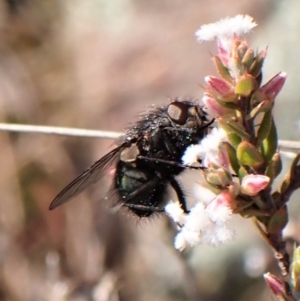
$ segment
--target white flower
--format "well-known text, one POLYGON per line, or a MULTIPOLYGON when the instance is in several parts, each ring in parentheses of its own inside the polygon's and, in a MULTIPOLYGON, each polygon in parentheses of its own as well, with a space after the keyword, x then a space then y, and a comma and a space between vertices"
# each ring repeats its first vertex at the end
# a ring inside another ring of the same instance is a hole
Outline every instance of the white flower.
POLYGON ((176 249, 182 250, 189 245, 193 246, 201 243, 213 246, 217 246, 230 240, 233 236, 233 231, 227 228, 226 223, 232 215, 232 211, 227 204, 227 199, 220 195, 215 198, 206 205, 202 202, 199 202, 191 209, 189 214, 184 214, 184 219, 178 212, 182 211, 179 203, 169 203, 165 209, 168 214, 177 224, 179 219, 181 222, 180 232, 176 236, 174 245, 176 249), (179 206, 180 210, 176 209, 175 206, 179 206))
POLYGON ((248 32, 258 24, 252 20, 254 19, 248 15, 238 15, 232 18, 228 17, 217 22, 203 25, 200 28, 195 34, 198 41, 210 41, 216 38, 227 38, 235 34, 238 36, 242 35, 248 32))
POLYGON ((214 151, 218 150, 218 148, 221 142, 225 141, 229 141, 228 140, 227 134, 222 128, 214 127, 209 135, 208 135, 203 139, 201 140, 200 144, 202 147, 202 152, 204 156, 207 152, 214 151))
POLYGON ((218 195, 214 200, 207 205, 207 211, 209 215, 210 220, 215 223, 219 225, 221 225, 225 223, 231 218, 232 212, 231 208, 226 204, 231 201, 231 197, 227 192, 223 192, 218 195))
POLYGON ((174 202, 170 201, 165 207, 165 211, 174 221, 176 223, 180 225, 184 224, 186 219, 186 215, 182 209, 178 201, 176 202, 174 202))
POLYGON ((202 202, 199 202, 192 208, 187 218, 186 217, 185 229, 189 229, 191 231, 201 232, 202 229, 204 229, 209 226, 211 222, 210 221, 208 213, 205 206, 202 202))
POLYGON ((183 164, 188 165, 193 165, 193 164, 198 162, 199 160, 199 154, 201 153, 202 149, 200 144, 195 144, 197 145, 192 145, 187 148, 182 158, 182 160, 183 164))
POLYGON ((182 251, 186 248, 188 244, 184 236, 180 231, 175 238, 174 246, 176 250, 182 251))
POLYGON ((216 226, 215 231, 216 232, 214 232, 217 239, 216 240, 218 244, 219 245, 227 242, 231 240, 234 236, 234 232, 233 230, 228 228, 223 225, 221 226, 216 226))
POLYGON ((221 128, 216 127, 212 129, 211 133, 206 136, 206 137, 202 139, 198 145, 192 145, 187 148, 184 155, 183 154, 182 160, 183 164, 190 165, 194 163, 198 163, 200 158, 203 162, 203 166, 207 167, 207 164, 204 158, 209 157, 208 163, 213 161, 215 165, 216 164, 221 166, 225 165, 224 164, 223 152, 222 154, 218 146, 224 141, 229 141, 226 132, 221 128))

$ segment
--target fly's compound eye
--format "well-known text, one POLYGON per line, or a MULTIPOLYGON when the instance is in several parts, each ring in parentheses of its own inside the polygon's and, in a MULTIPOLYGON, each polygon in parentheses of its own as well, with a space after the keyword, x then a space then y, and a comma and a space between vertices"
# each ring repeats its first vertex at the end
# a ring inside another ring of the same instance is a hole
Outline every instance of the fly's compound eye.
POLYGON ((185 124, 188 118, 188 107, 186 104, 179 102, 173 102, 168 106, 167 113, 171 120, 177 124, 181 125, 185 124))

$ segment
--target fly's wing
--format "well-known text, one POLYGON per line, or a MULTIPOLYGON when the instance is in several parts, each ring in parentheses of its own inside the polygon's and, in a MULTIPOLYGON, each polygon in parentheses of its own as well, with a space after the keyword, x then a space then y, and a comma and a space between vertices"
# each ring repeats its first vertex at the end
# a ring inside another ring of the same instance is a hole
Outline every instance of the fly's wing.
POLYGON ((103 171, 113 163, 119 156, 122 151, 127 147, 128 147, 128 143, 123 143, 123 144, 114 149, 99 160, 97 161, 90 167, 75 179, 60 192, 55 198, 50 205, 49 209, 51 210, 63 204, 79 194, 91 185, 95 183, 100 180, 103 175, 103 171))

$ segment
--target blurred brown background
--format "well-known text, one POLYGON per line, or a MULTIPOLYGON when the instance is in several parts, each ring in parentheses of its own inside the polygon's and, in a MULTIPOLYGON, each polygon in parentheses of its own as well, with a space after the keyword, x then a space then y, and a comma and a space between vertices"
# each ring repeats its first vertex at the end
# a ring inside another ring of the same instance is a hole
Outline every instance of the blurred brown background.
MULTIPOLYGON (((0 122, 15 122, 32 124, 51 125, 120 131, 137 117, 138 112, 146 110, 149 105, 167 103, 169 97, 184 97, 201 98, 204 75, 215 74, 210 58, 210 53, 215 53, 214 43, 197 44, 193 34, 201 25, 241 13, 252 15, 259 25, 249 37, 254 48, 262 49, 268 45, 269 49, 265 72, 265 81, 280 71, 287 71, 289 79, 277 102, 275 112, 280 138, 299 140, 299 96, 300 10, 299 1, 254 0, 250 1, 158 0, 0 0, 0 122)), ((107 183, 102 183, 64 206, 50 212, 48 206, 56 194, 72 179, 108 151, 113 141, 0 132, 0 300, 11 301, 108 301, 231 300, 243 301, 254 300, 271 300, 271 296, 265 287, 261 275, 268 270, 278 272, 271 252, 262 240, 250 221, 236 218, 232 225, 236 230, 236 240, 217 249, 200 245, 180 255, 173 247, 174 231, 164 216, 140 222, 121 214, 112 214, 100 200, 105 193, 107 183)), ((297 229, 299 212, 296 199, 292 205, 293 211, 290 229, 297 229)))

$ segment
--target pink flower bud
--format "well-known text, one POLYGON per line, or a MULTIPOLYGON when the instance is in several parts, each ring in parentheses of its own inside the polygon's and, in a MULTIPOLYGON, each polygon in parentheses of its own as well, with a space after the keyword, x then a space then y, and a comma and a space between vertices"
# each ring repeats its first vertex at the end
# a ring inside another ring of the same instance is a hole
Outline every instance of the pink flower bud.
POLYGON ((213 92, 211 93, 215 93, 222 97, 227 97, 232 94, 233 96, 234 94, 234 88, 232 85, 225 81, 216 77, 212 76, 206 76, 205 79, 206 84, 207 82, 209 89, 213 92))
POLYGON ((265 275, 264 273, 264 278, 268 286, 276 296, 281 297, 286 297, 287 295, 285 290, 285 286, 283 281, 270 273, 266 273, 265 275))
POLYGON ((279 93, 281 90, 286 80, 287 76, 287 75, 285 72, 281 72, 276 75, 258 90, 263 93, 267 96, 274 99, 279 93))
POLYGON ((253 175, 246 175, 243 179, 241 185, 241 192, 245 194, 250 196, 254 196, 256 195, 268 185, 270 181, 270 178, 264 175, 255 175, 251 174, 253 175))
POLYGON ((218 154, 220 166, 224 168, 225 169, 229 170, 230 163, 229 159, 228 154, 224 146, 219 146, 219 154, 218 154))
POLYGON ((232 210, 236 207, 236 201, 227 190, 224 190, 218 195, 208 204, 206 208, 210 214, 210 217, 213 222, 220 223, 224 223, 230 218, 232 214, 232 210))
POLYGON ((203 162, 203 166, 208 167, 218 166, 223 168, 227 170, 229 170, 229 166, 230 164, 227 152, 225 151, 227 150, 222 147, 218 147, 218 149, 207 152, 204 158, 203 162))
POLYGON ((218 53, 219 57, 225 66, 228 66, 228 63, 230 59, 230 53, 232 45, 232 41, 231 41, 228 39, 217 39, 217 45, 218 53))
POLYGON ((233 111, 222 106, 208 93, 204 93, 204 95, 202 99, 202 101, 206 107, 207 108, 207 112, 214 117, 222 116, 230 113, 233 111))

